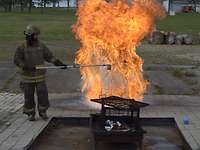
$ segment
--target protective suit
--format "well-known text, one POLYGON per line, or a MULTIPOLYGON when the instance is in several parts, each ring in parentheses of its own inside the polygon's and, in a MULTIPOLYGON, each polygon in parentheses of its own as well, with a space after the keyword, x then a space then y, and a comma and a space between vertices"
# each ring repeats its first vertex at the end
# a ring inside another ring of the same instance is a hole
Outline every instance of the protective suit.
POLYGON ((45 62, 45 61, 51 63, 52 63, 57 66, 63 66, 62 70, 63 69, 66 69, 66 65, 59 60, 54 57, 52 53, 46 46, 46 45, 38 40, 38 35, 40 34, 40 30, 35 26, 33 25, 29 25, 24 32, 24 33, 26 37, 26 42, 23 43, 19 46, 18 46, 14 56, 14 63, 20 68, 21 72, 21 86, 24 92, 24 98, 25 100, 23 112, 24 113, 28 115, 30 121, 34 121, 35 119, 35 104, 34 95, 35 91, 37 93, 38 101, 38 108, 39 114, 43 119, 47 119, 47 117, 46 112, 49 107, 48 92, 45 81, 46 75, 46 70, 38 70, 37 71, 36 66, 43 66, 45 62))

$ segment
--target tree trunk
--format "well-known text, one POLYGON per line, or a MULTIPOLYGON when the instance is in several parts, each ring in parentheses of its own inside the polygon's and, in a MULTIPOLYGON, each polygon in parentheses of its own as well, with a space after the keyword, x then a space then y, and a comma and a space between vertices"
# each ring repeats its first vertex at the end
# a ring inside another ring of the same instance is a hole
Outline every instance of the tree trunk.
POLYGON ((4 11, 7 12, 8 10, 8 8, 6 4, 4 7, 4 11))
POLYGON ((9 12, 12 12, 12 4, 9 4, 8 9, 9 12))
POLYGON ((169 0, 168 13, 169 15, 171 10, 172 10, 173 0, 169 0))
POLYGON ((76 7, 78 7, 79 0, 76 0, 76 7))
POLYGON ((8 0, 7 5, 7 11, 11 12, 12 10, 13 0, 8 0))
POLYGON ((44 13, 44 9, 43 4, 44 4, 44 0, 41 0, 40 6, 41 8, 41 13, 43 14, 44 13))
POLYGON ((57 6, 59 9, 60 5, 59 0, 57 3, 58 4, 57 6))
POLYGON ((196 0, 194 0, 194 9, 195 13, 197 9, 197 4, 196 0))
POLYGON ((16 0, 13 0, 12 3, 12 9, 15 9, 16 0))
POLYGON ((32 7, 32 0, 29 0, 29 13, 31 13, 32 7))
POLYGON ((67 0, 67 6, 69 9, 70 5, 70 0, 67 0))
POLYGON ((20 3, 20 11, 23 12, 24 11, 24 7, 23 0, 21 0, 20 3))
POLYGON ((57 7, 56 6, 56 2, 54 0, 53 4, 53 8, 57 7))
POLYGON ((47 1, 45 0, 44 1, 44 8, 46 8, 47 1))

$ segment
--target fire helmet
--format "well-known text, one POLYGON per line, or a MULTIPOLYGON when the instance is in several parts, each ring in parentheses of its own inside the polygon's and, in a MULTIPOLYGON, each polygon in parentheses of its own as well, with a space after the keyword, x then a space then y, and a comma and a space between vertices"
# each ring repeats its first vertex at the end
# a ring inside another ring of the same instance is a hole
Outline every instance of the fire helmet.
POLYGON ((24 32, 25 35, 33 35, 31 34, 39 35, 40 34, 40 30, 37 26, 33 25, 28 25, 26 28, 26 30, 24 32))

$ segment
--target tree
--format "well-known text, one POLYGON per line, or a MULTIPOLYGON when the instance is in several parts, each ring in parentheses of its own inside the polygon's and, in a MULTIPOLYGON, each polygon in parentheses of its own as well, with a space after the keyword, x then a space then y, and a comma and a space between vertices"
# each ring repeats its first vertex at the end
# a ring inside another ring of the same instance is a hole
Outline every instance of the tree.
POLYGON ((53 7, 55 8, 56 6, 56 4, 58 0, 52 0, 53 7))
MULTIPOLYGON (((31 12, 34 5, 34 4, 38 4, 41 8, 42 13, 44 12, 44 8, 48 7, 47 6, 47 4, 53 4, 53 8, 54 6, 55 8, 57 3, 59 6, 59 2, 63 0, 0 0, 0 8, 3 8, 5 12, 11 12, 13 8, 20 8, 20 11, 23 12, 26 7, 30 13, 31 12)), ((67 0, 69 1, 71 0, 67 0)))
POLYGON ((29 9, 28 7, 29 12, 31 12, 33 4, 33 1, 31 0, 29 0, 29 9))
POLYGON ((69 9, 70 5, 70 0, 67 0, 67 6, 69 9))
POLYGON ((24 10, 24 4, 25 4, 24 0, 19 0, 18 2, 20 5, 20 9, 22 13, 24 10))
POLYGON ((56 3, 59 8, 59 2, 62 0, 48 0, 49 3, 52 3, 54 8, 56 7, 56 3))
POLYGON ((8 11, 11 12, 12 11, 13 1, 14 0, 0 0, 0 7, 1 5, 4 9, 6 13, 8 11))
MULTIPOLYGON (((41 4, 40 2, 41 6, 40 4, 42 13, 44 13, 44 9, 45 9, 47 4, 50 3, 52 3, 56 0, 41 0, 41 4)), ((57 1, 58 1, 59 0, 57 0, 57 1)))
POLYGON ((56 3, 59 8, 59 2, 64 0, 46 0, 46 4, 53 4, 53 7, 56 7, 56 3))
POLYGON ((79 1, 80 0, 76 0, 76 7, 78 7, 79 1))

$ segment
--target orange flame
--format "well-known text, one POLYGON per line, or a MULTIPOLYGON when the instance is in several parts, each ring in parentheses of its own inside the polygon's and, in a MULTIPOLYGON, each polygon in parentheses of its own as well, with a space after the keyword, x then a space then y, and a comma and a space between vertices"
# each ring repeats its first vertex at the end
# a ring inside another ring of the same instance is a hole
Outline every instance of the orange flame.
POLYGON ((127 98, 132 98, 138 100, 142 99, 148 83, 143 77, 143 61, 136 53, 136 47, 145 36, 152 32, 155 27, 155 18, 162 18, 165 16, 165 12, 161 5, 155 0, 134 0, 134 3, 128 3, 127 0, 114 0, 110 2, 103 0, 82 0, 79 5, 78 12, 77 11, 78 18, 77 23, 73 26, 73 30, 76 34, 76 37, 81 41, 82 47, 78 52, 76 58, 76 63, 85 65, 92 64, 90 65, 103 64, 111 64, 113 70, 109 71, 104 68, 81 68, 81 73, 83 81, 82 91, 86 93, 86 99, 98 98, 101 96, 110 96, 112 95, 127 98))

